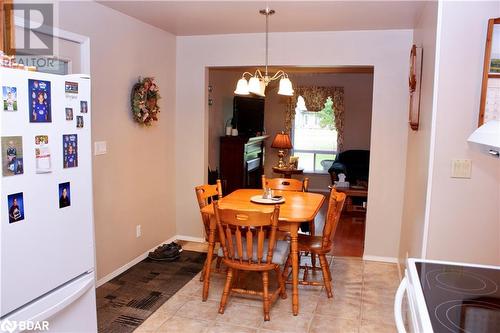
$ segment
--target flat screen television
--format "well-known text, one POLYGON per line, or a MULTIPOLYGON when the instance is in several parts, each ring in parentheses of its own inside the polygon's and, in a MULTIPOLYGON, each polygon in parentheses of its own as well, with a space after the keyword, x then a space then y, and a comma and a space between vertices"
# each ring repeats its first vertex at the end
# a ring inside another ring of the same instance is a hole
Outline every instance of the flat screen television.
POLYGON ((261 97, 251 97, 235 96, 233 100, 233 114, 232 127, 238 129, 238 134, 244 136, 255 136, 259 132, 263 132, 264 126, 264 117, 265 99, 261 97))

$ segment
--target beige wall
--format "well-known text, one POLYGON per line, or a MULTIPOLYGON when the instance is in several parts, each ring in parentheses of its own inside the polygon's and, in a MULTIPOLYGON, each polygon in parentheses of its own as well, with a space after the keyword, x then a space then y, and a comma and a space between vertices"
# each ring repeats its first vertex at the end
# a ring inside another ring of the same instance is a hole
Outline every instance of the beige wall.
POLYGON ((93 157, 94 214, 97 264, 97 279, 101 278, 129 262, 157 244, 175 235, 174 157, 175 77, 175 37, 172 35, 94 2, 62 2, 59 7, 59 24, 62 29, 91 37, 92 110, 92 141, 108 141, 108 154, 93 157), (130 108, 130 91, 139 76, 156 76, 162 97, 160 101, 160 121, 149 128, 142 128, 132 120, 130 108), (137 224, 142 225, 142 238, 136 238, 135 230, 137 224))
MULTIPOLYGON (((398 256, 401 219, 402 214, 407 133, 407 113, 400 110, 407 110, 407 81, 408 51, 411 45, 412 31, 408 30, 391 31, 321 32, 307 33, 270 33, 270 63, 274 65, 330 66, 351 65, 373 65, 375 69, 373 80, 373 106, 371 128, 371 174, 384 176, 370 177, 365 254, 372 257, 387 257, 394 258, 398 256)), ((176 169, 175 186, 177 190, 176 211, 177 234, 199 237, 203 235, 193 191, 194 186, 205 181, 208 164, 208 109, 207 104, 208 66, 252 66, 263 62, 265 49, 248 46, 260 44, 264 34, 242 34, 182 37, 177 37, 176 120, 176 169)))
POLYGON ((408 125, 408 137, 405 190, 400 246, 399 260, 402 264, 407 257, 422 257, 422 252, 427 198, 429 162, 433 114, 433 105, 436 47, 437 20, 438 4, 434 2, 428 2, 425 7, 417 23, 413 36, 415 45, 423 48, 423 62, 420 107, 419 127, 418 131, 412 131, 408 125))
POLYGON ((500 6, 498 2, 443 2, 441 36, 439 40, 440 54, 438 72, 436 128, 435 147, 430 208, 428 240, 426 250, 426 257, 430 259, 443 259, 488 264, 500 264, 499 248, 500 218, 499 203, 500 161, 488 155, 478 146, 466 142, 467 138, 477 126, 487 19, 500 16, 500 6), (472 179, 450 178, 451 160, 456 158, 472 159, 472 179))

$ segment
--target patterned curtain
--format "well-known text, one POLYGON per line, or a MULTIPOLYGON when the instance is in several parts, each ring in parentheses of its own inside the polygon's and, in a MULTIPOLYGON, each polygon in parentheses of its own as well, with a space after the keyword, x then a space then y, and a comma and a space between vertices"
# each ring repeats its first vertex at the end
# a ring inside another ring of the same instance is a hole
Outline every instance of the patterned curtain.
POLYGON ((340 153, 343 149, 344 135, 344 87, 297 87, 295 90, 294 96, 290 97, 285 115, 285 131, 289 134, 295 117, 295 110, 297 103, 298 95, 303 97, 308 111, 318 112, 322 110, 328 97, 332 97, 335 120, 335 125, 338 134, 337 143, 337 149, 340 153))

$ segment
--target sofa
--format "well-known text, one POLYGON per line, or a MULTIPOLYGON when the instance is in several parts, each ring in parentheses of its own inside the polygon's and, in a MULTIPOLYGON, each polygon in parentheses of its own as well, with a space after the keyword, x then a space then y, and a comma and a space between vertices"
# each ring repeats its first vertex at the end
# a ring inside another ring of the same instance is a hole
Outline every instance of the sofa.
POLYGON ((338 174, 343 173, 346 175, 346 180, 350 182, 351 185, 356 185, 363 184, 367 185, 368 181, 369 172, 370 150, 348 150, 337 154, 336 158, 328 171, 331 177, 332 184, 338 180, 338 174))

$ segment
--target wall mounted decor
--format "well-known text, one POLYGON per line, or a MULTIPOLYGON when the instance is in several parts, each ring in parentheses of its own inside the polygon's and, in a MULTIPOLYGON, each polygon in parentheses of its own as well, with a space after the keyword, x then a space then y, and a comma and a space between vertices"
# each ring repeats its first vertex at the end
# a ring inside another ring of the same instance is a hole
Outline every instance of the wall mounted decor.
POLYGON ((481 94, 479 118, 478 121, 478 127, 491 120, 500 120, 500 18, 496 18, 488 20, 488 25, 483 68, 483 73, 481 94))
POLYGON ((420 100, 421 77, 422 75, 422 62, 423 48, 413 45, 410 52, 410 61, 409 84, 409 124, 412 130, 418 131, 419 126, 420 100))
POLYGON ((153 77, 147 77, 134 84, 131 95, 131 100, 133 117, 138 123, 150 126, 153 121, 158 121, 158 114, 160 110, 158 102, 160 98, 159 89, 153 77))

